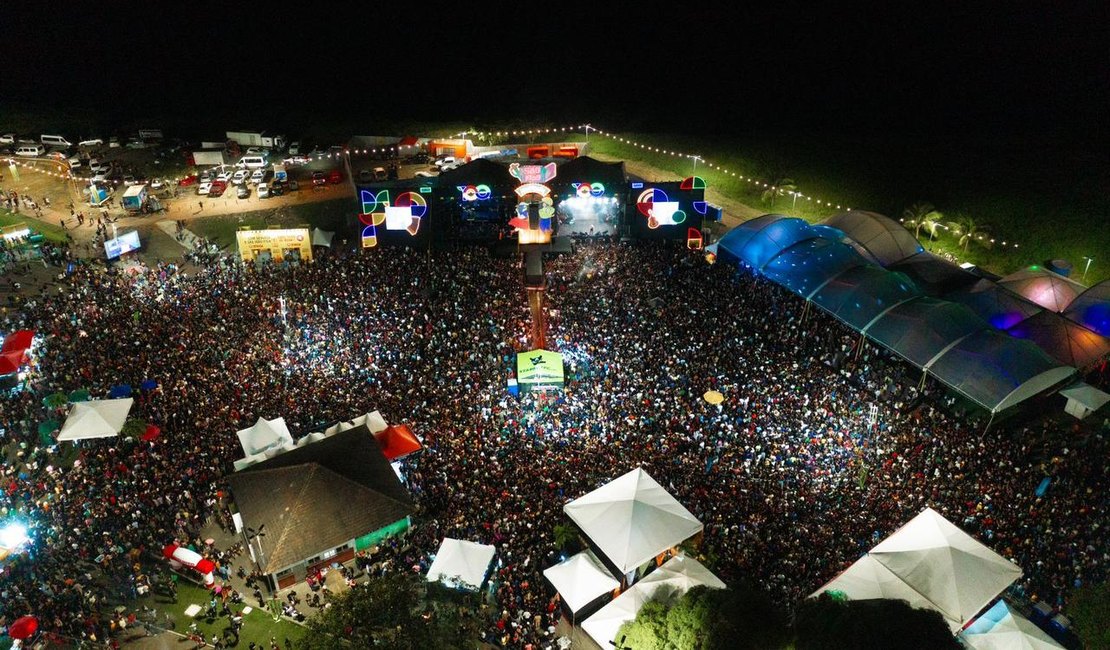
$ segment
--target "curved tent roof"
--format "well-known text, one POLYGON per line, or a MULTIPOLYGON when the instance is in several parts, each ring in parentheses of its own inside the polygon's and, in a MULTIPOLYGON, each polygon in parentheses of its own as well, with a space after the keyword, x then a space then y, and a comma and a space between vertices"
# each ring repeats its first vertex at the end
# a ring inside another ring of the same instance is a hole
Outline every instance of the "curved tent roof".
POLYGON ((906 276, 872 266, 861 266, 846 270, 832 279, 813 294, 811 300, 816 304, 859 331, 865 332, 869 324, 887 310, 909 299, 920 296, 920 292, 906 276))
POLYGON ((1071 302, 1064 312, 1066 317, 1103 336, 1110 336, 1110 280, 1105 280, 1087 289, 1071 302))
POLYGON ((1110 340, 1056 313, 1044 311, 1019 323, 1008 330, 1012 336, 1032 341, 1051 356, 1061 362, 1080 369, 1089 368, 1110 354, 1110 340))
POLYGON ((1026 299, 1054 312, 1062 312, 1086 289, 1083 285, 1036 265, 1034 265, 1006 276, 999 280, 998 285, 1026 299))
POLYGON ((938 379, 966 397, 992 412, 996 413, 1053 387, 1074 374, 1074 368, 1061 365, 1032 343, 1011 337, 992 329, 985 329, 964 338, 925 368, 938 379))
POLYGON ((1042 307, 1004 289, 991 280, 984 279, 968 287, 945 295, 944 299, 965 305, 996 329, 1005 330, 1042 311, 1042 307))
POLYGON ((868 336, 919 367, 927 367, 935 358, 961 339, 975 332, 988 328, 988 324, 965 306, 929 297, 922 297, 896 306, 875 322, 867 331, 868 336))
POLYGON ((918 240, 900 224, 881 214, 865 211, 853 210, 828 217, 823 223, 841 231, 865 248, 884 266, 889 266, 924 251, 918 240))
POLYGON ((728 231, 718 242, 718 249, 721 254, 749 263, 740 253, 748 241, 764 228, 780 220, 790 218, 784 215, 771 213, 762 215, 742 223, 728 231))
POLYGON ((943 258, 926 251, 912 256, 891 266, 891 270, 902 272, 911 278, 919 288, 929 295, 938 296, 975 283, 981 277, 950 262, 943 258))
POLYGON ((818 289, 830 280, 846 270, 855 267, 869 264, 854 248, 838 241, 820 238, 815 238, 798 243, 785 250, 770 261, 763 269, 763 273, 769 278, 807 299, 818 289))
POLYGON ((784 250, 799 242, 819 237, 810 225, 801 219, 779 216, 779 218, 765 220, 761 218, 747 222, 738 227, 751 234, 740 241, 740 235, 732 240, 722 239, 721 244, 732 254, 757 269, 761 269, 776 256, 784 250))

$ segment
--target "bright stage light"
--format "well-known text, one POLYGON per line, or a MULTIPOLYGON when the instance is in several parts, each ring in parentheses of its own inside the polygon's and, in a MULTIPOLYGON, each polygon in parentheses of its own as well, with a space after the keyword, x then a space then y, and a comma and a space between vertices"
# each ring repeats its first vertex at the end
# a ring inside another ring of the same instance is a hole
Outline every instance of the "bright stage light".
POLYGON ((17 522, 11 522, 0 529, 0 547, 13 551, 17 550, 27 543, 29 539, 26 526, 17 522))

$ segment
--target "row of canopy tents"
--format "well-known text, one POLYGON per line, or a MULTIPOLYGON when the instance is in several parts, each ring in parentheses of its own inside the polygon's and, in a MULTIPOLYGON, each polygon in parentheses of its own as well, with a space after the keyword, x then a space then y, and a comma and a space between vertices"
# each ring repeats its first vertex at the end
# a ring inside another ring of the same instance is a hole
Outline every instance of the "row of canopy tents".
POLYGON ((422 449, 422 443, 406 424, 389 425, 379 412, 375 410, 348 421, 339 422, 322 431, 310 433, 295 441, 283 418, 279 417, 270 420, 260 417, 253 426, 238 431, 237 435, 244 453, 244 458, 234 461, 234 467, 236 471, 280 454, 290 449, 310 444, 339 432, 366 425, 374 436, 387 460, 394 462, 422 449))
MULTIPOLYGON (((1079 369, 1087 368, 1110 355, 1110 339, 1064 314, 1043 307, 1019 292, 1064 309, 1083 298, 1077 294, 1067 303, 1057 298, 1061 287, 1073 284, 1046 270, 1031 268, 995 282, 961 268, 925 251, 913 235, 898 223, 872 212, 853 211, 833 216, 821 224, 811 225, 800 219, 774 214, 764 215, 733 228, 719 242, 717 252, 723 259, 743 263, 827 312, 865 336, 891 350, 994 414, 1066 382, 1079 369)), ((1100 305, 1110 305, 1099 286, 1092 298, 1084 313, 1097 311, 1100 305)))
POLYGON ((611 647, 615 636, 623 623, 634 619, 644 603, 653 600, 672 600, 698 584, 723 589, 726 585, 695 559, 677 553, 658 566, 653 566, 680 544, 703 531, 702 523, 641 468, 637 468, 564 505, 564 511, 589 542, 589 548, 543 571, 545 577, 560 595, 572 618, 583 616, 582 628, 603 648, 611 647))
POLYGON ((1033 624, 1010 610, 1002 599, 981 616, 981 611, 1022 575, 1022 569, 971 537, 931 508, 925 508, 921 513, 883 540, 857 561, 810 596, 815 597, 823 593, 852 600, 889 599, 903 600, 913 607, 937 611, 966 644, 973 648, 1056 648, 1060 647, 1033 624), (1012 644, 1017 640, 1015 633, 1035 639, 1031 645, 1012 644))

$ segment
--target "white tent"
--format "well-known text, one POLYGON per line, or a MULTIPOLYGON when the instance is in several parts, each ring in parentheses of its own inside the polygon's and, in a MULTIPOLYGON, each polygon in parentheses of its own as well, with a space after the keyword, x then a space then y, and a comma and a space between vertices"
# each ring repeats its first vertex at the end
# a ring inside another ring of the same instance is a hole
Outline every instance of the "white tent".
POLYGON ((293 444, 293 439, 282 416, 269 421, 260 416, 252 427, 237 431, 237 435, 246 457, 248 457, 293 444))
POLYGON ((431 582, 440 581, 451 586, 472 590, 478 590, 484 583, 496 551, 495 546, 448 538, 444 538, 429 569, 427 580, 431 582))
POLYGON ((564 511, 622 573, 628 573, 664 551, 699 533, 704 527, 695 517, 641 468, 637 468, 591 492, 564 505, 564 511))
POLYGON ((673 601, 695 586, 704 585, 714 588, 725 588, 725 584, 721 581, 697 560, 681 555, 674 557, 585 620, 581 626, 603 649, 613 647, 611 643, 624 623, 633 620, 646 602, 656 600, 673 601))
POLYGON ((914 608, 922 608, 935 609, 926 598, 914 590, 870 555, 865 555, 841 574, 812 594, 813 598, 824 592, 839 592, 851 600, 888 599, 904 600, 914 608))
POLYGON ((723 589, 727 586, 707 568, 695 559, 681 554, 670 559, 655 570, 640 580, 637 584, 640 588, 653 590, 663 587, 676 588, 680 593, 684 593, 695 586, 704 585, 718 589, 723 589))
POLYGON ((331 231, 325 231, 317 227, 312 230, 311 237, 311 244, 314 246, 323 246, 330 247, 335 233, 331 231))
MULTIPOLYGON (((338 427, 338 431, 344 431, 364 424, 369 428, 371 432, 376 434, 381 432, 388 428, 388 424, 381 415, 379 411, 376 410, 355 418, 348 422, 342 422, 333 426, 338 427)), ((333 431, 330 426, 328 432, 333 431)))
POLYGON ((1055 641, 1033 623, 1019 614, 1012 611, 1004 600, 1000 600, 976 620, 959 635, 964 644, 975 650, 1057 650, 1063 647, 1055 641))
POLYGON ((604 594, 616 590, 621 585, 610 574, 591 551, 587 550, 575 555, 565 561, 544 570, 543 574, 556 590, 572 612, 577 612, 590 603, 604 594))
POLYGON ((95 400, 75 403, 71 406, 65 422, 58 436, 57 441, 71 441, 83 439, 101 438, 117 436, 122 429, 133 403, 133 398, 95 400))
POLYGON ((1106 404, 1110 399, 1110 395, 1088 384, 1082 382, 1059 392, 1068 399, 1065 409, 1067 413, 1079 419, 1083 419, 1106 404))
POLYGON ((954 630, 959 630, 989 602, 1022 575, 1022 570, 964 532, 929 507, 870 550, 867 557, 879 564, 904 584, 904 588, 890 584, 889 577, 868 564, 847 571, 848 579, 842 580, 843 574, 817 592, 825 591, 839 582, 840 590, 852 598, 852 593, 845 586, 861 594, 894 593, 914 604, 928 607, 941 613, 954 630), (863 588, 868 580, 873 583, 863 588))

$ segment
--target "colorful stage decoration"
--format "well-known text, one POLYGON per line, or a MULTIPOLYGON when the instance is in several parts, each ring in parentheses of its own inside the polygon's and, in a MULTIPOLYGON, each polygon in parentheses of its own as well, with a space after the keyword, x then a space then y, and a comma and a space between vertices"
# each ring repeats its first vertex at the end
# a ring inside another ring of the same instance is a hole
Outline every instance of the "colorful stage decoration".
POLYGON ((358 219, 364 225, 361 235, 363 248, 371 248, 376 246, 378 242, 377 228, 384 224, 387 230, 404 230, 413 236, 417 235, 427 211, 427 200, 418 193, 409 191, 403 192, 391 203, 388 189, 376 192, 361 190, 360 194, 362 209, 358 219))
POLYGON ((492 190, 487 184, 479 184, 477 185, 462 185, 456 186, 460 192, 462 200, 468 202, 489 200, 492 195, 492 190))
POLYGON ((685 178, 681 183, 679 188, 682 190, 695 190, 700 189, 704 190, 706 187, 706 181, 700 177, 694 176, 685 178))
POLYGON ((699 250, 702 248, 703 240, 702 234, 699 229, 691 227, 692 228, 688 228, 687 243, 688 248, 692 250, 699 250))
POLYGON ((515 189, 519 201, 516 207, 516 216, 509 221, 509 225, 517 229, 519 244, 550 243, 552 232, 552 223, 555 213, 550 187, 539 183, 526 183, 515 189), (538 213, 538 228, 532 229, 530 219, 530 213, 534 208, 538 213))
POLYGON ((670 200, 665 191, 658 188, 650 188, 644 190, 636 200, 636 205, 639 212, 648 219, 648 228, 655 229, 662 225, 676 225, 684 222, 687 215, 679 207, 679 202, 670 200))
POLYGON ((605 191, 605 187, 601 182, 587 183, 581 182, 583 183, 572 183, 573 188, 574 187, 579 198, 600 197, 604 195, 605 191))
POLYGON ((163 550, 163 555, 175 570, 184 567, 190 568, 200 574, 206 587, 212 587, 214 583, 213 573, 216 564, 190 549, 173 544, 167 544, 163 550))
POLYGON ((509 167, 509 171, 510 175, 519 180, 522 184, 539 183, 547 183, 556 177, 557 171, 556 164, 552 162, 545 165, 522 165, 518 163, 512 163, 509 167))

